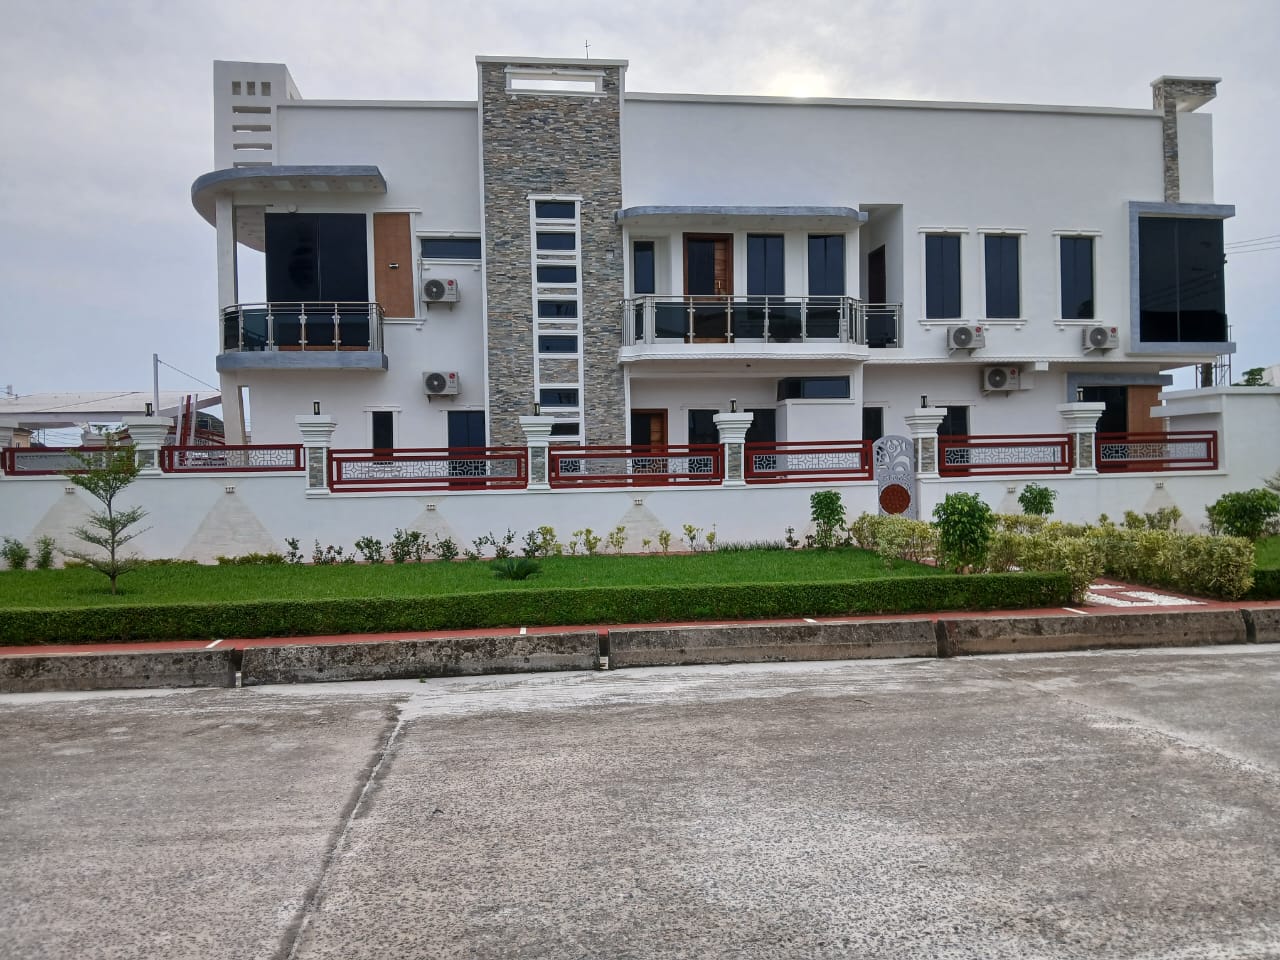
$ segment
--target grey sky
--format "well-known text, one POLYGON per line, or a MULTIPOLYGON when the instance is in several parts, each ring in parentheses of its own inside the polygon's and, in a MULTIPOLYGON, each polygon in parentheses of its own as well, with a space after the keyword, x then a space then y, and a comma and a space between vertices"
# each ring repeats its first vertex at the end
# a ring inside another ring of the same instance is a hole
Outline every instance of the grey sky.
MULTIPOLYGON (((0 101, 7 123, 0 149, 0 381, 21 392, 147 386, 151 353, 213 384, 216 346, 214 232, 189 205, 189 183, 212 167, 212 60, 284 61, 307 98, 473 99, 476 54, 581 56, 587 39, 593 56, 630 59, 630 90, 1036 102, 1149 107, 1149 81, 1162 74, 1222 76, 1218 99, 1208 108, 1215 117, 1216 200, 1238 206, 1226 228, 1227 242, 1280 233, 1280 201, 1269 175, 1277 154, 1275 59, 1280 52, 1280 5, 1271 0, 1116 0, 1049 3, 1006 0, 699 2, 404 2, 117 0, 98 3, 57 0, 8 0, 0 40, 0 101)), ((1280 362, 1275 324, 1280 250, 1232 256, 1228 268, 1228 309, 1238 345, 1234 370, 1280 362)), ((164 369, 161 387, 199 389, 198 385, 164 369)))

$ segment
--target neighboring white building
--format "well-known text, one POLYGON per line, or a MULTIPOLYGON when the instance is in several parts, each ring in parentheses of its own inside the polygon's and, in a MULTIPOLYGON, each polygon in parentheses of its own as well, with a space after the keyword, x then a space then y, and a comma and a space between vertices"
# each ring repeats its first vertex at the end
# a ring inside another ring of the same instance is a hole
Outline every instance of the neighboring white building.
POLYGON ((218 230, 218 366, 230 443, 241 440, 241 403, 249 399, 254 443, 297 442, 296 417, 319 405, 336 419, 335 448, 430 448, 524 443, 517 418, 534 410, 557 417, 552 440, 592 444, 716 442, 712 414, 736 407, 755 413, 749 440, 855 439, 907 433, 905 418, 921 405, 947 409, 941 433, 999 435, 1061 432, 1060 403, 1104 401, 1100 432, 1161 430, 1152 413, 1169 370, 1231 353, 1224 306, 1222 224, 1235 210, 1214 200, 1211 116, 1197 110, 1215 96, 1216 79, 1163 77, 1153 82, 1153 109, 629 93, 623 61, 480 58, 478 102, 303 100, 283 64, 215 63, 215 168, 192 185, 193 205, 218 230), (236 251, 240 245, 265 252, 267 305, 240 304, 236 251))

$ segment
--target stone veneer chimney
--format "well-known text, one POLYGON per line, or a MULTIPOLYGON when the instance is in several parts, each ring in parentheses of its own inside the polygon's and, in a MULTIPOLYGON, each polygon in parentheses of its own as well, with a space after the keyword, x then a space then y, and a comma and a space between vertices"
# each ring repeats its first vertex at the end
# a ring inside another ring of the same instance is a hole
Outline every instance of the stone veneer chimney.
POLYGON ((538 396, 534 373, 535 329, 530 196, 547 195, 580 198, 580 353, 575 357, 540 358, 543 382, 577 382, 580 374, 584 442, 615 445, 626 442, 626 415, 623 376, 617 360, 622 340, 623 256, 621 230, 614 218, 621 205, 621 111, 626 61, 508 59, 480 57, 478 63, 487 327, 487 358, 490 445, 521 445, 525 439, 517 418, 531 413, 538 396), (594 76, 595 90, 538 90, 533 83, 512 91, 512 75, 556 78, 594 76))
POLYGON ((1180 176, 1177 113, 1193 111, 1216 97, 1216 87, 1221 78, 1181 77, 1162 76, 1151 83, 1154 109, 1161 113, 1163 122, 1163 154, 1164 198, 1166 202, 1180 202, 1180 176))

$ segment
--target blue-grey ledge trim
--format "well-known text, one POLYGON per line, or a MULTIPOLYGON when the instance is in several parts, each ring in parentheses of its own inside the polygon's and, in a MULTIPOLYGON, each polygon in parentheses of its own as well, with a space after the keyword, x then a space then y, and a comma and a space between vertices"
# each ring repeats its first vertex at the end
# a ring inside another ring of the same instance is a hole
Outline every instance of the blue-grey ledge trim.
POLYGON ((1224 220, 1235 216, 1235 206, 1219 204, 1129 201, 1130 308, 1130 337, 1128 351, 1130 355, 1139 354, 1183 356, 1216 356, 1237 352, 1234 342, 1145 342, 1140 339, 1139 237, 1139 217, 1152 216, 1216 219, 1224 220))
POLYGON ((870 215, 853 207, 837 206, 735 206, 713 205, 700 206, 664 205, 648 205, 624 208, 616 213, 617 222, 646 217, 700 216, 818 218, 834 218, 854 220, 859 223, 865 222, 870 215))
POLYGON ((223 192, 233 192, 245 188, 270 189, 273 182, 341 179, 355 182, 364 181, 362 192, 386 194, 386 181, 377 165, 273 165, 269 166, 219 169, 202 175, 193 182, 191 189, 191 199, 194 207, 207 222, 214 224, 214 197, 223 192))
POLYGON ((252 370, 324 370, 385 371, 389 368, 387 355, 381 351, 338 351, 308 350, 304 351, 261 351, 227 352, 217 355, 215 366, 218 373, 252 370))

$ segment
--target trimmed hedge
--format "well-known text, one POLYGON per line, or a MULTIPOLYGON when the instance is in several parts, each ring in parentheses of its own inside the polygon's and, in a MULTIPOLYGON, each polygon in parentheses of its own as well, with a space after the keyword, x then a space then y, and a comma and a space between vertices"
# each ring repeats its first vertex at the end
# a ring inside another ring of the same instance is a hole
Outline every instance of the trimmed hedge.
POLYGON ((1058 572, 875 579, 839 582, 645 586, 502 591, 402 598, 362 598, 254 601, 239 603, 144 604, 66 609, 10 608, 0 620, 0 645, 23 645, 397 632, 530 625, 571 625, 928 612, 954 610, 1035 608, 1067 604, 1071 589, 1068 577, 1058 572))
POLYGON ((1254 582, 1252 587, 1245 596, 1246 599, 1259 600, 1280 599, 1280 569, 1254 569, 1253 574, 1254 582))

